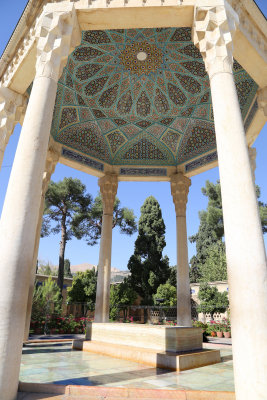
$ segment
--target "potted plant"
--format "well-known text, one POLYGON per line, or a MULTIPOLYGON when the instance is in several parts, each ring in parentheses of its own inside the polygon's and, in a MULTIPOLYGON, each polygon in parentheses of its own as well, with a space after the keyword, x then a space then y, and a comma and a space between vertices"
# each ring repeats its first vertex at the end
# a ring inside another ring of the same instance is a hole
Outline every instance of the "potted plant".
POLYGON ((230 338, 231 336, 231 326, 230 321, 229 319, 225 319, 224 322, 223 326, 224 330, 223 329, 223 334, 225 338, 230 338))
POLYGON ((216 331, 217 337, 222 338, 223 336, 223 328, 222 324, 218 322, 217 324, 216 322, 216 331))
POLYGON ((208 326, 208 334, 210 334, 210 336, 215 337, 216 337, 216 322, 213 320, 211 320, 208 326))

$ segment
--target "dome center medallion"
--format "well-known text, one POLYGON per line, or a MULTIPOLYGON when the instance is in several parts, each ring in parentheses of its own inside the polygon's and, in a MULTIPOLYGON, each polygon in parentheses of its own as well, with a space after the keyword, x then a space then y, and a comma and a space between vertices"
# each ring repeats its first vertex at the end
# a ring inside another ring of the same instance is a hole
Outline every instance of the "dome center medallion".
POLYGON ((142 51, 141 50, 138 54, 137 52, 137 56, 136 56, 139 61, 145 61, 147 58, 147 53, 146 53, 142 51))

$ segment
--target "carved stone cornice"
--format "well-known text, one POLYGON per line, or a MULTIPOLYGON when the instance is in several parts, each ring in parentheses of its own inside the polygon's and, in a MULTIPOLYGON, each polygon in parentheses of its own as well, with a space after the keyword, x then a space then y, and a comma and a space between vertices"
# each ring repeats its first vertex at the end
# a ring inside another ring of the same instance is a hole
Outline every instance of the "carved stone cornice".
POLYGON ((176 217, 182 216, 186 216, 186 204, 187 204, 189 188, 191 184, 191 180, 184 175, 183 174, 183 173, 178 172, 178 173, 171 176, 171 181, 170 179, 171 187, 171 193, 173 198, 174 206, 175 204, 176 217))
POLYGON ((27 99, 26 97, 13 91, 6 87, 0 85, 0 150, 3 152, 9 140, 9 138, 13 132, 14 128, 17 123, 22 123, 26 109, 27 99))
POLYGON ((113 215, 113 211, 116 193, 117 193, 118 183, 118 178, 116 174, 107 173, 105 176, 101 177, 98 181, 98 185, 99 185, 102 198, 103 206, 103 212, 104 214, 113 215))
POLYGON ((238 15, 239 17, 239 29, 249 41, 252 45, 257 51, 263 59, 267 60, 267 51, 266 28, 264 29, 263 28, 266 22, 264 17, 257 8, 257 6, 253 3, 248 2, 244 3, 240 0, 228 0, 229 3, 238 15), (253 12, 253 8, 257 10, 258 14, 257 23, 252 18, 251 13, 253 12))
POLYGON ((219 72, 232 72, 233 58, 233 38, 238 22, 238 15, 226 1, 223 1, 224 5, 204 6, 200 4, 195 6, 194 22, 192 31, 192 35, 194 43, 199 49, 203 57, 206 69, 211 80, 213 75, 219 72))
POLYGON ((66 65, 69 53, 81 42, 81 34, 78 23, 75 8, 73 3, 68 3, 62 4, 47 4, 36 25, 37 49, 36 76, 44 76, 55 80, 56 82, 61 75, 64 67, 66 65))
POLYGON ((35 26, 34 26, 29 29, 29 30, 25 37, 21 40, 16 52, 13 56, 9 63, 5 59, 5 63, 7 66, 3 75, 1 79, 1 81, 4 85, 8 85, 10 84, 15 73, 20 66, 22 62, 27 56, 34 45, 35 41, 35 26))
POLYGON ((265 116, 267 117, 267 86, 266 86, 263 88, 258 90, 257 93, 258 96, 257 99, 259 107, 263 110, 265 116))

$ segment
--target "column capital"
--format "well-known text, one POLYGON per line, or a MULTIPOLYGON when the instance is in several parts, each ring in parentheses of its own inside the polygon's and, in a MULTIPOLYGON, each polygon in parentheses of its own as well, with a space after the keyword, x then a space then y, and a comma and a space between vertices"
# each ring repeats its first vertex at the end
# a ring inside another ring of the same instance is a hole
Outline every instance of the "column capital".
POLYGON ((0 149, 4 150, 5 147, 14 128, 17 123, 22 122, 25 113, 27 101, 26 97, 4 86, 0 85, 0 149))
POLYGON ((232 72, 233 58, 233 37, 237 26, 239 22, 238 16, 231 6, 225 0, 217 1, 214 5, 210 5, 211 2, 204 2, 203 0, 198 2, 195 7, 194 20, 192 35, 194 43, 199 49, 204 59, 206 69, 211 80, 213 75, 219 72, 232 72))
POLYGON ((49 147, 48 148, 45 167, 43 175, 42 188, 42 196, 44 197, 48 187, 51 177, 54 172, 56 166, 59 159, 60 155, 61 146, 54 142, 53 144, 50 139, 49 147))
POLYGON ((55 3, 46 5, 36 25, 37 51, 36 76, 44 76, 57 81, 61 75, 64 67, 66 65, 69 53, 81 42, 81 34, 78 22, 74 5, 71 3, 64 2, 62 3, 55 3))
POLYGON ((263 87, 265 88, 258 89, 257 94, 257 98, 259 106, 263 111, 265 116, 267 117, 267 86, 263 87))
POLYGON ((118 186, 118 178, 116 174, 107 173, 106 175, 100 178, 99 177, 98 183, 100 190, 102 198, 103 206, 103 214, 107 214, 112 215, 113 213, 114 204, 118 186))
POLYGON ((180 172, 171 176, 171 193, 173 197, 173 201, 175 206, 176 216, 185 216, 186 214, 186 204, 187 204, 189 188, 191 184, 191 180, 185 176, 180 172))
POLYGON ((255 183, 255 178, 256 162, 256 157, 257 153, 256 148, 250 147, 248 147, 249 156, 251 169, 254 180, 255 183))

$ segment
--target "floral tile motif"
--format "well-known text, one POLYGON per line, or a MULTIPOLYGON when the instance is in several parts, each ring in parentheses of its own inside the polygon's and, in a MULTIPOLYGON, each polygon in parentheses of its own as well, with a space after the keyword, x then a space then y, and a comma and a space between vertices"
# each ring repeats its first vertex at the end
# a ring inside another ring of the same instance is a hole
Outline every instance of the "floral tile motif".
MULTIPOLYGON (((208 78, 202 56, 191 40, 191 28, 178 28, 132 29, 126 30, 120 29, 83 31, 81 44, 70 54, 67 64, 59 81, 51 132, 54 139, 62 144, 107 163, 119 165, 164 166, 180 164, 194 159, 197 166, 197 159, 202 159, 201 163, 209 162, 210 157, 204 158, 216 147, 213 118, 212 103, 208 78)), ((248 127, 254 115, 250 110, 255 98, 257 85, 235 59, 233 67, 236 87, 242 116, 248 127)))

